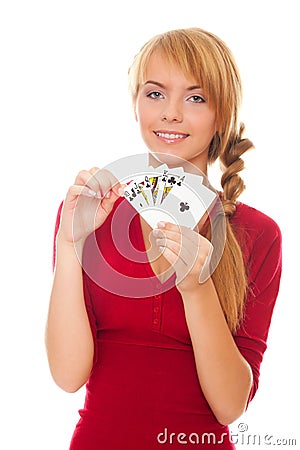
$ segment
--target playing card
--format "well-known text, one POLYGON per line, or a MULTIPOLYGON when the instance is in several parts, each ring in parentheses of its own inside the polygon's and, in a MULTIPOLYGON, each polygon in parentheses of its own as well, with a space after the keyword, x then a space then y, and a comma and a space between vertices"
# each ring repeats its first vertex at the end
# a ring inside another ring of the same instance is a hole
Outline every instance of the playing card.
POLYGON ((172 219, 174 219, 176 223, 190 228, 194 228, 207 210, 216 196, 215 193, 201 184, 196 193, 194 190, 190 189, 188 185, 176 186, 165 200, 161 207, 164 211, 171 215, 172 219))
POLYGON ((176 184, 180 185, 183 181, 185 177, 183 174, 183 168, 179 167, 174 169, 164 168, 162 171, 162 166, 160 166, 156 169, 160 172, 162 172, 160 176, 156 178, 155 182, 155 186, 153 190, 153 200, 155 205, 158 206, 161 204, 176 184))
POLYGON ((154 206, 153 198, 152 193, 153 185, 151 180, 154 180, 147 174, 141 176, 135 177, 134 178, 135 183, 136 183, 141 191, 147 202, 148 206, 154 206))
POLYGON ((155 169, 150 167, 145 173, 141 173, 135 174, 124 179, 121 181, 128 186, 127 187, 124 192, 124 195, 129 201, 133 206, 137 205, 139 211, 141 207, 154 206, 153 192, 157 190, 157 186, 161 173, 155 169), (139 201, 141 193, 146 201, 146 204, 142 198, 141 200, 141 205, 139 201))
POLYGON ((141 216, 149 223, 152 228, 156 228, 159 221, 164 221, 174 223, 178 225, 182 225, 193 229, 198 221, 194 216, 188 202, 183 202, 182 200, 170 193, 166 201, 166 206, 163 204, 153 209, 148 209, 140 212, 141 216))
POLYGON ((189 173, 188 172, 184 172, 184 174, 182 178, 181 183, 177 183, 177 185, 187 185, 188 187, 196 192, 199 189, 203 182, 203 176, 189 173))
POLYGON ((124 191, 124 195, 125 197, 139 213, 143 208, 145 208, 149 207, 149 202, 148 204, 147 198, 142 191, 137 181, 134 180, 129 183, 124 191))
POLYGON ((147 198, 148 204, 150 206, 154 206, 152 191, 153 185, 151 180, 151 176, 145 175, 143 181, 139 183, 140 188, 147 198))
POLYGON ((157 181, 157 191, 155 194, 155 205, 157 206, 161 205, 164 200, 175 186, 187 185, 191 188, 197 191, 198 187, 202 184, 203 180, 203 176, 201 176, 184 172, 183 168, 181 166, 180 168, 170 169, 168 170, 164 169, 163 174, 157 181))
POLYGON ((198 223, 209 207, 216 196, 215 193, 201 184, 196 193, 186 185, 175 186, 166 198, 163 203, 153 210, 147 210, 142 212, 142 216, 149 222, 152 227, 157 227, 157 222, 161 220, 170 222, 193 229, 198 223))
POLYGON ((164 164, 156 168, 151 167, 151 171, 153 171, 151 178, 152 188, 152 193, 153 203, 154 205, 159 204, 162 193, 162 191, 166 178, 167 174, 169 170, 168 165, 164 164))
POLYGON ((160 196, 159 197, 159 201, 158 206, 162 204, 166 198, 170 193, 174 187, 175 186, 181 186, 185 179, 185 175, 177 174, 172 171, 168 173, 166 178, 165 179, 164 186, 162 187, 162 191, 160 196))
POLYGON ((156 228, 159 221, 166 221, 189 227, 193 229, 209 207, 217 194, 203 185, 203 177, 185 172, 182 167, 176 168, 170 168, 165 164, 155 168, 150 166, 145 168, 145 170, 126 179, 127 187, 124 192, 124 196, 143 218, 149 223, 152 228, 156 228))

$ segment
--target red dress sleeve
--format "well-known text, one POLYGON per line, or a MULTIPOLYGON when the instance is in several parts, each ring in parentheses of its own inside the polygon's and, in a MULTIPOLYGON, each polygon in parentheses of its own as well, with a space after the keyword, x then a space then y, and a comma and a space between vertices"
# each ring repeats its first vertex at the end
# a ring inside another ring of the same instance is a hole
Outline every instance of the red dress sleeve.
POLYGON ((56 238, 59 228, 60 224, 61 212, 62 212, 63 202, 59 206, 56 218, 55 226, 54 231, 53 247, 52 266, 53 271, 54 271, 56 260, 56 238))
MULTIPOLYGON (((83 270, 83 288, 85 303, 86 308, 92 333, 95 344, 97 335, 97 322, 93 307, 89 290, 88 282, 87 277, 83 270)), ((59 207, 56 219, 54 232, 53 251, 53 261, 52 259, 53 271, 55 267, 56 257, 56 238, 58 230, 59 230, 61 214, 63 205, 63 201, 59 207)), ((94 364, 96 361, 97 356, 95 351, 94 356, 94 364)))
POLYGON ((267 347, 267 339, 273 311, 279 289, 282 264, 282 242, 280 230, 278 226, 273 220, 252 208, 249 208, 252 215, 244 235, 245 242, 241 243, 243 249, 243 244, 248 247, 248 255, 246 263, 248 271, 248 294, 246 299, 245 314, 244 319, 234 338, 240 352, 250 365, 253 373, 253 382, 248 401, 248 404, 252 399, 257 391, 260 372, 260 367, 264 353, 267 347))

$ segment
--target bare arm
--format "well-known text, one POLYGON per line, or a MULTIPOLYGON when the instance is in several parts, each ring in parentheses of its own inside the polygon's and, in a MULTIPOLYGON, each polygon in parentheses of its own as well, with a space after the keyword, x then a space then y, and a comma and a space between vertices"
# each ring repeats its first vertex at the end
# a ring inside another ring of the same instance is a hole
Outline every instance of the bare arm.
POLYGON ((85 306, 83 293, 82 272, 82 268, 75 251, 74 245, 64 241, 57 235, 57 255, 55 271, 50 301, 46 333, 46 344, 50 369, 55 382, 63 389, 69 392, 76 392, 87 380, 91 370, 93 360, 94 348, 93 339, 85 306))
POLYGON ((78 174, 74 185, 70 187, 63 205, 60 225, 56 240, 56 261, 46 329, 46 345, 49 364, 52 375, 56 383, 63 389, 69 392, 75 392, 87 381, 93 364, 94 347, 93 338, 85 305, 81 261, 81 255, 86 237, 103 223, 111 211, 115 202, 119 196, 119 190, 122 186, 117 181, 108 171, 103 171, 96 168, 87 171, 83 171, 78 174))
POLYGON ((249 365, 243 357, 235 343, 224 316, 214 284, 210 277, 203 283, 199 284, 199 277, 210 250, 210 243, 203 237, 192 230, 169 223, 159 224, 159 228, 163 231, 164 238, 158 238, 157 244, 164 246, 164 256, 174 267, 177 277, 177 287, 182 296, 186 319, 193 347, 198 377, 203 392, 215 416, 220 423, 226 425, 237 419, 245 410, 252 383, 252 371, 249 365))
POLYGON ((182 295, 186 318, 192 342, 198 376, 203 392, 211 408, 219 422, 226 425, 237 419, 245 410, 252 383, 252 372, 250 367, 239 351, 236 345, 226 322, 213 282, 211 278, 193 291, 182 295))

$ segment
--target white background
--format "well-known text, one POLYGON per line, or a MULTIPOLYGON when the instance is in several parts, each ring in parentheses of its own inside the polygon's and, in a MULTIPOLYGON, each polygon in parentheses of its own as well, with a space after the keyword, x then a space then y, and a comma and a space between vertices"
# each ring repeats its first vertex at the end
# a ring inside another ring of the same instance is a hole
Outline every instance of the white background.
MULTIPOLYGON (((242 118, 246 123, 248 136, 257 147, 245 157, 247 168, 244 175, 248 189, 241 199, 274 218, 283 230, 284 268, 280 293, 274 314, 269 339, 269 346, 262 365, 259 390, 246 414, 231 427, 236 433, 240 422, 248 424, 248 434, 272 435, 278 439, 299 438, 296 426, 298 407, 297 358, 299 297, 298 288, 298 197, 297 193, 299 140, 299 31, 297 1, 172 0, 130 1, 27 1, 3 0, 0 9, 0 61, 1 233, 2 268, 1 273, 1 422, 0 447, 4 449, 67 450, 84 396, 84 389, 75 394, 64 393, 54 383, 49 374, 44 345, 44 330, 52 277, 51 266, 53 230, 57 208, 78 171, 96 165, 101 167, 121 157, 143 151, 127 91, 127 69, 134 55, 145 41, 155 34, 174 28, 197 26, 210 30, 224 39, 234 53, 241 71, 245 92, 242 118)), ((247 446, 253 449, 269 448, 262 445, 247 446)), ((214 171, 211 178, 220 177, 214 171)))

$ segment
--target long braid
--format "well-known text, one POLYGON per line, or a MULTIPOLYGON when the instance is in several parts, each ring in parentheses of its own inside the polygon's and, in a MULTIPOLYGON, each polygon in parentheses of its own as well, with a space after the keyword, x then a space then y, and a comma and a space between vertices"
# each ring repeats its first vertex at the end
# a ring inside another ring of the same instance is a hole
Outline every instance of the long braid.
MULTIPOLYGON (((220 155, 220 160, 223 173, 221 180, 221 184, 223 189, 222 198, 222 204, 226 219, 226 241, 221 259, 212 276, 220 301, 225 316, 229 327, 234 334, 243 318, 245 296, 247 288, 247 278, 242 251, 233 231, 230 221, 230 217, 235 213, 237 199, 245 188, 244 183, 238 173, 244 169, 244 163, 240 156, 254 146, 249 139, 242 139, 242 135, 244 131, 244 125, 241 123, 239 133, 229 138, 223 152, 220 155)), ((208 230, 205 237, 210 238, 210 230, 208 230)), ((218 146, 222 145, 218 138, 218 146)))
POLYGON ((230 137, 224 150, 220 156, 220 160, 223 173, 221 180, 221 185, 223 189, 223 206, 225 214, 230 217, 235 212, 236 200, 244 190, 245 186, 243 181, 239 174, 244 168, 244 162, 240 157, 253 146, 252 142, 248 139, 243 139, 242 136, 245 128, 244 124, 241 124, 238 136, 230 137))

